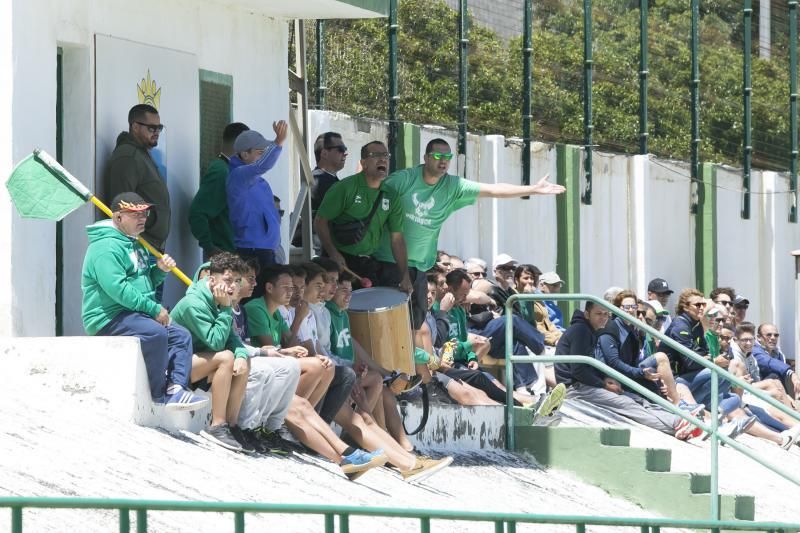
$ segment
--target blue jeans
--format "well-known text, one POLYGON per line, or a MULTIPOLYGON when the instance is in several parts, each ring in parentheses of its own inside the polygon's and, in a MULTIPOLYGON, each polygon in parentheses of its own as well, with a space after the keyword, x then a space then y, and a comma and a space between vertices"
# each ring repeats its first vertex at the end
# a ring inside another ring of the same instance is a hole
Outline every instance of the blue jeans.
POLYGON ((122 311, 97 333, 98 336, 133 336, 139 339, 148 377, 152 398, 155 403, 164 403, 168 384, 178 384, 187 389, 191 372, 192 352, 192 343, 191 334, 181 326, 174 324, 165 327, 149 316, 139 312, 122 311))
MULTIPOLYGON (((512 318, 513 338, 514 344, 513 355, 528 355, 526 348, 537 354, 542 353, 544 349, 544 339, 542 334, 531 324, 515 314, 512 318)), ((491 339, 489 355, 497 359, 505 359, 506 323, 506 318, 503 316, 490 321, 479 334, 491 339)), ((529 363, 514 363, 514 388, 525 387, 535 382, 537 377, 533 365, 529 363)))
MULTIPOLYGON (((709 408, 711 404, 711 370, 705 367, 704 369, 681 375, 676 378, 676 382, 686 385, 689 388, 697 403, 703 403, 709 408)), ((730 393, 730 382, 720 378, 718 387, 718 391, 722 399, 725 395, 730 393)))

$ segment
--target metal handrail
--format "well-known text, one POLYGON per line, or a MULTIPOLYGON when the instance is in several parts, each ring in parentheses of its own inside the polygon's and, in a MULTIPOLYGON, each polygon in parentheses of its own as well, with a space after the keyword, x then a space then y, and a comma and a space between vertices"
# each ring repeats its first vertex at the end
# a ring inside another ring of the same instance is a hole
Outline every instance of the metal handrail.
POLYGON ((586 526, 608 526, 639 527, 643 531, 657 531, 661 528, 673 528, 707 530, 771 531, 788 533, 800 529, 800 524, 777 522, 762 522, 678 519, 642 517, 618 517, 508 513, 427 509, 324 505, 318 504, 283 504, 248 502, 211 502, 91 498, 13 497, 0 498, 0 508, 11 508, 11 533, 23 533, 23 509, 30 508, 119 510, 119 533, 130 533, 130 511, 136 512, 136 533, 147 533, 148 511, 178 511, 232 513, 234 517, 234 532, 245 533, 245 513, 265 513, 319 515, 324 516, 324 532, 331 533, 335 532, 335 517, 339 518, 339 533, 349 532, 349 516, 358 516, 420 519, 420 533, 430 533, 430 520, 442 520, 483 522, 494 522, 496 531, 516 532, 517 523, 531 523, 561 525, 575 525, 577 532, 585 531, 586 526))
POLYGON ((506 318, 506 425, 507 447, 514 451, 516 442, 514 429, 513 402, 513 363, 518 362, 551 362, 587 364, 615 379, 635 392, 711 434, 710 458, 711 464, 711 520, 719 520, 718 457, 718 446, 719 440, 777 474, 800 487, 800 477, 793 476, 736 441, 718 433, 718 381, 720 376, 766 402, 799 421, 800 415, 756 388, 688 349, 648 325, 602 299, 592 295, 582 294, 512 294, 505 303, 506 318), (663 343, 703 366, 711 370, 711 424, 709 425, 677 407, 645 387, 592 357, 572 355, 544 356, 520 356, 512 354, 513 348, 513 306, 515 302, 540 301, 545 300, 576 301, 590 301, 609 310, 612 315, 620 316, 640 329, 660 339, 663 343))

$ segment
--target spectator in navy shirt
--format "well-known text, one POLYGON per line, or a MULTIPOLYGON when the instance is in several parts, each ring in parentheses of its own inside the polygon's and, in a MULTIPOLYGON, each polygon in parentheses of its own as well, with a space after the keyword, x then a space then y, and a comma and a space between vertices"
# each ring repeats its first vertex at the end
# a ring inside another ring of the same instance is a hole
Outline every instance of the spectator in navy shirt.
POLYGON ((263 175, 273 167, 281 153, 283 143, 287 135, 287 125, 284 120, 272 124, 276 135, 274 142, 269 142, 258 132, 253 130, 245 131, 237 137, 234 143, 235 154, 230 161, 230 172, 226 186, 228 205, 237 253, 244 258, 255 257, 258 261, 260 268, 259 278, 253 295, 254 299, 263 296, 265 267, 276 262, 275 253, 280 247, 280 214, 274 203, 274 196, 271 186, 263 175))

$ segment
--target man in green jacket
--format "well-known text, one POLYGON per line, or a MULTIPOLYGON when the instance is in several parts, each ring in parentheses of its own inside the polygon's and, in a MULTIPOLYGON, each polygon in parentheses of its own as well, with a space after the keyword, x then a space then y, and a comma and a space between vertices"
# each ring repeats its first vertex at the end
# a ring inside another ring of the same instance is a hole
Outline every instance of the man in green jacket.
POLYGON ((240 133, 249 129, 244 123, 236 122, 227 125, 223 130, 222 143, 222 150, 210 164, 200 182, 199 188, 191 204, 189 215, 189 221, 190 229, 203 251, 203 257, 206 261, 210 256, 221 251, 235 252, 233 237, 233 231, 230 224, 225 184, 228 176, 230 156, 234 155, 233 143, 240 133))
POLYGON ((136 237, 143 232, 152 206, 135 193, 127 192, 115 197, 111 203, 112 219, 95 223, 87 228, 89 243, 82 270, 82 316, 84 327, 89 335, 106 336, 133 336, 139 339, 146 368, 153 402, 165 404, 167 410, 195 410, 207 404, 209 400, 193 395, 187 390, 191 369, 192 347, 190 333, 183 328, 170 322, 170 314, 154 298, 156 287, 161 284, 175 262, 166 254, 154 265, 150 264, 147 251, 136 241, 136 237))
POLYGON ((213 256, 210 260, 208 276, 192 284, 188 289, 185 296, 176 304, 171 314, 174 321, 190 331, 195 354, 192 361, 191 381, 194 386, 205 388, 209 382, 212 398, 212 424, 200 435, 223 447, 236 451, 241 451, 243 438, 238 423, 239 413, 245 393, 249 371, 248 351, 233 327, 232 303, 238 298, 238 291, 245 265, 239 257, 228 252, 223 252, 213 256))

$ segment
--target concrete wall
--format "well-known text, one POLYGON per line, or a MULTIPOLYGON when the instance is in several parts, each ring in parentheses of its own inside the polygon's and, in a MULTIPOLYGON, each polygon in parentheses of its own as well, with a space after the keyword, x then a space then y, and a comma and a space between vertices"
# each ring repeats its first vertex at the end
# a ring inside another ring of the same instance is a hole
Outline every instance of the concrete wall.
MULTIPOLYGON (((233 120, 240 120, 272 137, 271 122, 288 116, 287 25, 284 20, 257 15, 240 8, 209 2, 144 0, 138 3, 41 0, 13 0, 0 6, 0 65, 4 74, 0 87, 0 173, 8 175, 13 165, 38 146, 55 155, 56 108, 56 55, 59 45, 64 49, 64 165, 89 186, 94 187, 94 35, 99 33, 196 55, 199 68, 233 75, 233 120), (36 31, 30 31, 34 20, 36 31)), ((55 325, 55 223, 21 219, 13 209, 4 187, 0 195, 0 284, 0 335, 53 335, 55 325)), ((65 333, 81 335, 79 274, 86 245, 84 226, 94 220, 95 212, 87 206, 69 216, 64 223, 65 247, 65 333)), ((169 157, 190 159, 194 170, 171 189, 180 193, 173 201, 179 211, 173 214, 173 232, 186 229, 185 210, 199 183, 196 152, 182 154, 173 149, 169 157)), ((187 272, 193 271, 200 259, 199 250, 183 252, 180 265, 187 272)), ((290 197, 289 179, 272 185, 279 197, 290 197)), ((289 174, 288 158, 281 158, 273 171, 277 177, 289 174)), ((172 279, 171 302, 179 295, 181 287, 172 279)), ((199 131, 181 132, 199 145, 199 131)), ((130 107, 130 101, 120 105, 130 107)))

